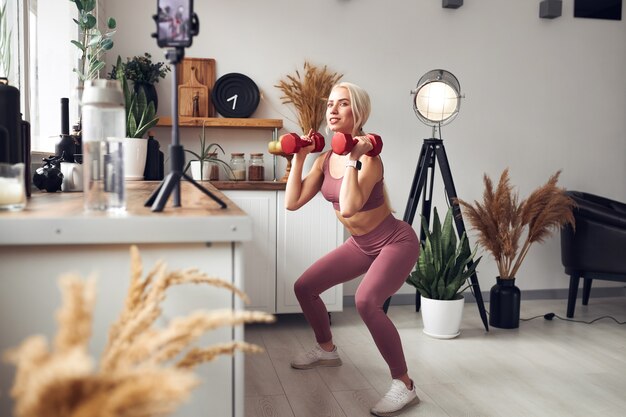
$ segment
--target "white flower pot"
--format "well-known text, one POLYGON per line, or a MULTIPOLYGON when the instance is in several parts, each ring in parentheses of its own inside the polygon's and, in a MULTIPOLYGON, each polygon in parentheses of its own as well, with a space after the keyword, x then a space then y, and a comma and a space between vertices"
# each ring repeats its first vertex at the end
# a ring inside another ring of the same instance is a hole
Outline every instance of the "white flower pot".
POLYGON ((123 149, 124 171, 124 176, 125 180, 143 180, 147 156, 147 146, 148 140, 143 138, 123 138, 122 141, 123 149))
POLYGON ((464 297, 453 300, 435 300, 421 296, 421 313, 423 324, 423 332, 429 336, 440 339, 449 339, 457 337, 460 333, 460 327, 464 304, 464 297))
POLYGON ((203 161, 202 174, 201 173, 201 165, 199 160, 191 160, 190 163, 191 175, 194 180, 199 181, 210 181, 211 163, 208 161, 203 161))

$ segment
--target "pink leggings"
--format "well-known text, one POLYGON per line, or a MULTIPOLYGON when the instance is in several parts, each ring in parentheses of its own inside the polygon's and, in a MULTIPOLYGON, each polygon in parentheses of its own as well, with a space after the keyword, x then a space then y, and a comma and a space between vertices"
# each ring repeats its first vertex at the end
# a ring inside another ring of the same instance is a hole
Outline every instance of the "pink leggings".
POLYGON ((355 301, 358 312, 368 328, 394 379, 408 373, 399 335, 395 327, 382 308, 385 300, 396 292, 402 285, 415 265, 419 254, 419 241, 413 228, 405 222, 395 219, 391 214, 372 231, 364 235, 351 237, 342 245, 317 261, 302 274, 293 287, 304 314, 312 328, 318 343, 324 343, 332 340, 328 314, 325 306, 319 295, 326 290, 336 285, 353 279, 365 273, 355 295, 355 301))

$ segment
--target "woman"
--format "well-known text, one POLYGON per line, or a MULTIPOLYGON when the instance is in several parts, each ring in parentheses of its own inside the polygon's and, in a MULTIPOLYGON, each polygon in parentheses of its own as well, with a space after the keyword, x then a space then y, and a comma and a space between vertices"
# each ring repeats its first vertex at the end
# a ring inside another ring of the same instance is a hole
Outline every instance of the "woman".
MULTIPOLYGON (((370 411, 377 416, 394 416, 409 406, 419 402, 413 382, 409 377, 398 331, 382 309, 385 300, 400 288, 417 261, 420 242, 411 226, 394 218, 384 190, 382 161, 380 156, 371 157, 366 155, 373 147, 362 129, 370 114, 370 100, 366 92, 354 84, 343 82, 333 87, 327 102, 326 118, 329 129, 336 133, 350 134, 358 141, 348 155, 339 155, 329 151, 319 156, 308 174, 302 179, 303 164, 313 146, 305 147, 295 154, 286 187, 285 201, 287 210, 296 210, 308 202, 320 191, 328 201, 332 202, 338 218, 352 235, 345 243, 316 262, 296 281, 294 289, 304 314, 314 332, 318 345, 309 351, 297 356, 290 365, 297 369, 309 369, 321 366, 341 366, 341 360, 332 339, 328 314, 320 294, 329 288, 365 274, 355 294, 356 308, 369 330, 380 352, 390 369, 392 383, 389 391, 370 411)), ((310 141, 310 133, 302 139, 310 141)))

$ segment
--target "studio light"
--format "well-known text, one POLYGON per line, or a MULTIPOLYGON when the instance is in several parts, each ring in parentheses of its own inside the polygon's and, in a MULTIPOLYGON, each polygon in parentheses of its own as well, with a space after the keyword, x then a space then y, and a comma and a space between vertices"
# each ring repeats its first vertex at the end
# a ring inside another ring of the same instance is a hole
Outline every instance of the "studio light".
POLYGON ((445 70, 440 69, 436 69, 428 72, 420 78, 415 89, 411 91, 413 95, 413 109, 419 120, 429 126, 433 126, 433 130, 451 122, 458 114, 462 97, 460 93, 460 84, 457 78, 451 73, 445 70))
MULTIPOLYGON (((413 109, 419 120, 433 129, 432 137, 424 140, 413 179, 403 219, 407 223, 412 224, 417 211, 418 203, 422 200, 421 211, 421 216, 426 225, 430 225, 435 169, 438 165, 441 174, 448 203, 453 209, 456 230, 459 237, 463 235, 466 231, 460 208, 456 202, 457 196, 449 163, 441 135, 441 126, 450 123, 458 115, 462 98, 459 80, 451 73, 442 69, 437 69, 426 72, 419 80, 415 89, 410 91, 413 95, 413 109), (435 138, 438 130, 440 138, 435 138)), ((475 272, 470 276, 471 286, 484 327, 488 332, 488 322, 477 276, 475 272)), ((416 311, 418 311, 420 303, 419 291, 416 291, 416 311)), ((386 313, 390 302, 389 298, 382 307, 386 313)), ((422 230, 420 234, 420 240, 425 242, 425 234, 422 230)))

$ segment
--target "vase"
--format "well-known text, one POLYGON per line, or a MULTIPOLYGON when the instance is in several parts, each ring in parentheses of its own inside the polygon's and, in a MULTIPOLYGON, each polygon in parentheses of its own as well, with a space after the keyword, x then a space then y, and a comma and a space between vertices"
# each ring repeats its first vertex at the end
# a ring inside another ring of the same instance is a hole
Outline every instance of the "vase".
POLYGON ((457 337, 460 333, 460 327, 462 318, 464 303, 464 297, 460 294, 458 298, 451 300, 440 300, 432 299, 421 296, 421 312, 423 324, 423 330, 424 334, 437 339, 451 339, 457 337))
POLYGON ((496 284, 490 289, 489 322, 490 325, 497 328, 512 329, 519 327, 520 308, 521 294, 519 289, 515 284, 515 279, 503 279, 496 277, 496 284))
POLYGON ((141 89, 143 89, 145 93, 148 105, 151 101, 154 103, 155 111, 156 112, 158 108, 158 97, 156 89, 154 85, 149 83, 141 82, 136 81, 133 88, 135 93, 139 94, 141 89))
POLYGON ((124 179, 132 181, 143 180, 147 156, 147 148, 148 140, 141 138, 122 138, 124 171, 124 179))

